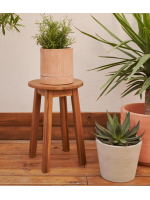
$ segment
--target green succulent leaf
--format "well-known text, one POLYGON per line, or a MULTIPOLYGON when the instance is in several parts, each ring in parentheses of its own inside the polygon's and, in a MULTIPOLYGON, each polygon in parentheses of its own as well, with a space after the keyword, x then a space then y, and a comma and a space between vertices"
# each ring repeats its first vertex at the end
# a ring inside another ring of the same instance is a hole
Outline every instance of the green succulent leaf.
POLYGON ((121 133, 121 128, 120 124, 118 124, 115 130, 115 135, 118 140, 119 140, 122 134, 121 133))
POLYGON ((122 139, 120 139, 120 141, 122 144, 126 144, 128 142, 126 140, 122 139))
POLYGON ((109 122, 111 126, 112 128, 113 126, 113 120, 111 116, 108 112, 107 110, 107 115, 109 122))
POLYGON ((137 132, 139 128, 140 122, 140 120, 137 125, 133 127, 131 131, 126 132, 123 136, 125 137, 129 137, 127 138, 134 136, 137 132))
POLYGON ((103 139, 109 139, 109 137, 98 135, 92 132, 92 134, 98 138, 103 139))
POLYGON ((96 132, 99 136, 100 138, 107 139, 110 137, 106 136, 102 133, 95 127, 96 132))
POLYGON ((129 142, 131 142, 137 140, 138 140, 143 136, 145 132, 142 132, 144 133, 139 136, 128 138, 125 139, 129 142))
POLYGON ((113 129, 110 123, 107 121, 107 127, 109 131, 109 132, 114 133, 113 129))
MULTIPOLYGON (((126 112, 126 117, 123 123, 121 128, 122 132, 123 133, 125 133, 129 130, 130 126, 130 112, 128 112, 127 114, 126 112)), ((122 135, 123 135, 124 134, 122 134, 122 135)))
POLYGON ((141 141, 140 139, 144 134, 144 133, 139 136, 136 136, 136 134, 139 128, 140 122, 140 120, 130 131, 130 112, 127 113, 124 121, 122 125, 123 126, 121 126, 117 116, 116 114, 113 115, 113 119, 107 110, 108 121, 109 120, 107 123, 107 130, 96 122, 95 121, 96 128, 95 126, 96 133, 97 134, 93 133, 97 138, 106 144, 112 145, 123 146, 134 145, 140 142, 141 141))
POLYGON ((96 122, 95 123, 98 129, 99 128, 102 132, 102 133, 108 136, 109 137, 114 137, 113 133, 109 132, 108 130, 101 126, 96 122))

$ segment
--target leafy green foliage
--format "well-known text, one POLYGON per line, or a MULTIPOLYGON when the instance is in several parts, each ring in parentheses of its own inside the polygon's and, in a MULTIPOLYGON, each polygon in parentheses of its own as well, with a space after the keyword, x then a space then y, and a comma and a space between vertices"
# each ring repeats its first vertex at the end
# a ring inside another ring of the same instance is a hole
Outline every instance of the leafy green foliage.
POLYGON ((140 142, 140 138, 144 135, 144 133, 139 136, 136 136, 136 134, 139 128, 140 122, 138 122, 136 126, 135 126, 130 130, 129 131, 130 125, 130 113, 129 111, 126 115, 126 117, 122 125, 122 127, 115 113, 113 116, 113 119, 107 111, 108 122, 107 123, 107 129, 106 129, 98 124, 99 123, 95 122, 96 128, 95 126, 96 133, 97 134, 93 133, 96 137, 98 139, 102 142, 107 144, 112 145, 121 146, 134 145, 140 142))
POLYGON ((69 37, 69 33, 73 32, 72 31, 71 26, 71 19, 64 18, 63 21, 54 21, 52 16, 48 16, 42 15, 43 19, 42 23, 38 22, 36 22, 37 25, 39 29, 39 34, 37 34, 32 38, 37 39, 37 44, 42 46, 45 49, 62 49, 71 45, 75 42, 74 39, 69 37))
POLYGON ((13 28, 18 32, 20 32, 18 28, 17 27, 17 26, 21 26, 25 27, 23 25, 19 24, 18 23, 19 19, 20 20, 22 19, 19 17, 20 16, 14 13, 0 13, 0 27, 2 27, 2 32, 4 36, 5 34, 5 29, 9 30, 8 31, 13 29, 13 28))
POLYGON ((145 90, 150 89, 150 13, 136 13, 132 14, 135 19, 137 23, 138 29, 138 33, 135 32, 127 20, 124 14, 115 13, 113 14, 120 24, 123 29, 130 38, 131 40, 123 41, 115 35, 109 30, 100 22, 92 16, 92 18, 112 36, 117 41, 116 43, 110 42, 98 35, 94 36, 89 34, 82 31, 80 32, 98 41, 109 45, 112 47, 109 52, 117 49, 130 58, 126 58, 128 59, 118 57, 104 56, 99 56, 105 58, 119 59, 120 61, 97 67, 91 70, 96 70, 100 71, 111 68, 121 65, 120 69, 118 71, 114 71, 109 74, 111 77, 101 88, 103 90, 99 97, 101 97, 108 89, 113 82, 114 84, 109 90, 106 94, 107 94, 111 91, 123 81, 125 80, 127 84, 127 88, 122 94, 122 98, 131 92, 136 91, 135 95, 140 95, 142 98, 142 94, 145 90), (141 50, 134 49, 128 44, 132 42, 135 43, 141 50))

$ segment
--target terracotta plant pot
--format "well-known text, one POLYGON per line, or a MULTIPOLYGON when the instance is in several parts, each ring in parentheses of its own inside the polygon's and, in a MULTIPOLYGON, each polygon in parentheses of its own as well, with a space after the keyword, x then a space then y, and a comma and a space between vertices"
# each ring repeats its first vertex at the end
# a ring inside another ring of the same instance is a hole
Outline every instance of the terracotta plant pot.
POLYGON ((140 125, 139 129, 137 133, 137 135, 141 135, 145 130, 145 133, 143 137, 142 138, 142 145, 139 160, 139 164, 148 165, 150 165, 150 116, 144 114, 144 103, 134 103, 136 104, 131 104, 125 105, 121 107, 121 124, 122 124, 125 118, 127 112, 130 111, 130 128, 133 128, 134 124, 135 126, 140 119, 140 125))
POLYGON ((108 145, 103 143, 97 139, 96 140, 97 148, 99 160, 100 170, 101 176, 105 179, 109 181, 116 182, 128 182, 134 179, 135 177, 138 161, 139 156, 142 142, 141 140, 138 144, 130 146, 118 146, 108 145))
POLYGON ((40 82, 43 84, 49 84, 53 85, 68 84, 72 83, 74 79, 73 78, 73 48, 55 49, 45 49, 41 48, 40 51, 40 73, 41 71, 40 82))

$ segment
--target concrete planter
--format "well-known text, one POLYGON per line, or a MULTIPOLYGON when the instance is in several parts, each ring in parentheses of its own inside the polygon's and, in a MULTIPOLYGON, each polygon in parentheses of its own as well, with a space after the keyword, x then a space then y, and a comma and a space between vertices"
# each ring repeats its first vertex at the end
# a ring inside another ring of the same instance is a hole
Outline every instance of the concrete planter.
POLYGON ((128 182, 134 179, 135 177, 138 161, 141 147, 142 141, 135 145, 131 146, 118 146, 108 145, 103 143, 97 139, 96 138, 97 149, 99 160, 100 170, 101 176, 105 179, 109 181, 116 182, 128 182))
POLYGON ((130 129, 133 128, 134 125, 138 123, 139 119, 140 121, 140 125, 139 129, 137 133, 137 135, 141 135, 145 130, 145 133, 143 137, 142 138, 142 145, 140 154, 139 159, 139 164, 146 165, 150 166, 150 115, 146 115, 144 114, 144 110, 145 104, 143 103, 135 103, 131 104, 128 104, 121 107, 121 125, 125 119, 126 113, 130 111, 130 129))
POLYGON ((40 73, 41 71, 40 82, 43 84, 48 84, 55 85, 68 84, 73 83, 74 78, 73 77, 73 50, 72 48, 56 49, 45 49, 41 48, 40 51, 40 73))

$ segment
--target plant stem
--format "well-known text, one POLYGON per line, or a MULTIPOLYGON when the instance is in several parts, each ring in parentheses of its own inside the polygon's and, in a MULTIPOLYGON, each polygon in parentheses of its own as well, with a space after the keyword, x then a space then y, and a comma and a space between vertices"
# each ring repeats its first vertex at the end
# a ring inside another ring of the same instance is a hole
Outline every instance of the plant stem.
POLYGON ((145 115, 150 115, 150 104, 147 105, 147 102, 150 95, 150 89, 147 89, 145 92, 145 115))

